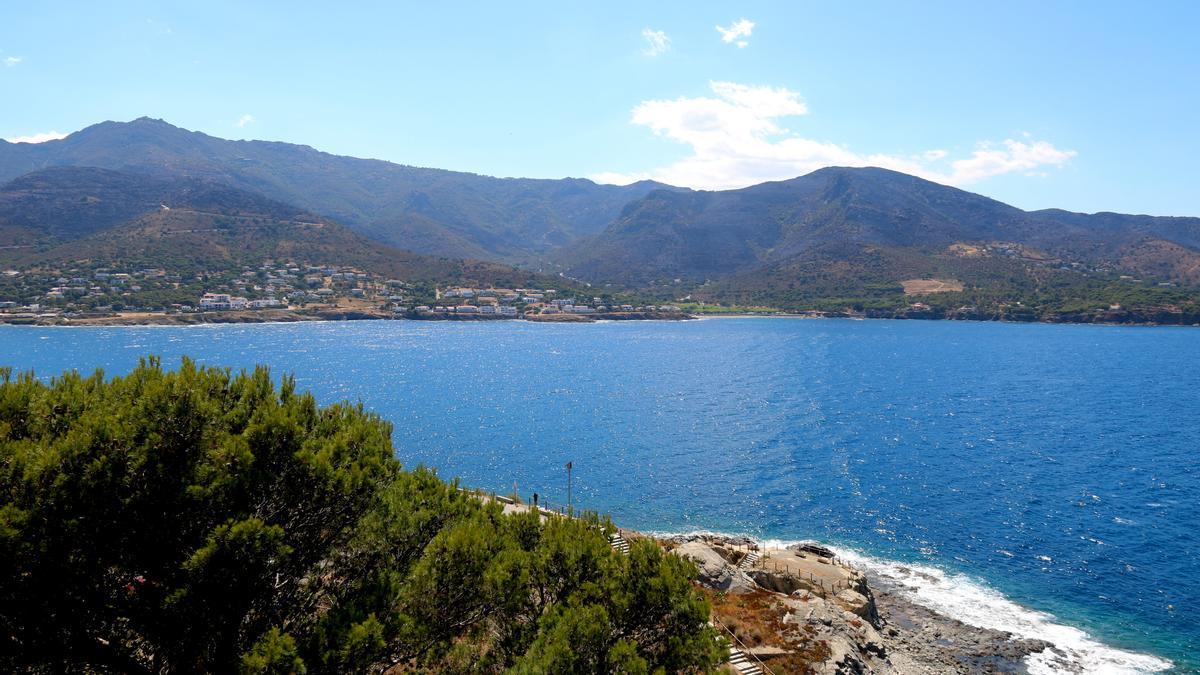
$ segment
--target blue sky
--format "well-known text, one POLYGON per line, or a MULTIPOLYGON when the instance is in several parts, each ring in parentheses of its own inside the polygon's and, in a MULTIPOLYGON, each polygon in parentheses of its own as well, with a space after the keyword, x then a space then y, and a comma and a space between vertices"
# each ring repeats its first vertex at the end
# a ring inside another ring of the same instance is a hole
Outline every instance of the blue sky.
POLYGON ((0 20, 0 137, 11 139, 73 131, 98 121, 150 116, 218 136, 301 142, 330 152, 502 176, 582 176, 614 181, 651 177, 701 188, 731 187, 795 175, 829 164, 880 164, 922 175, 1023 206, 1200 216, 1200 47, 1196 39, 1200 3, 1015 2, 829 3, 382 3, 206 2, 8 3, 0 20))

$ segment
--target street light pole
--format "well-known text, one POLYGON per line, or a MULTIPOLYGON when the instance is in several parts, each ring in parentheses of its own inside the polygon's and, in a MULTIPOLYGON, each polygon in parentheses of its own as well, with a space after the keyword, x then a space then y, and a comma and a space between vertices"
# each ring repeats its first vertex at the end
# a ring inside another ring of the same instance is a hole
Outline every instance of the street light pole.
POLYGON ((566 465, 568 476, 568 514, 570 514, 572 510, 572 474, 573 462, 569 461, 566 465))

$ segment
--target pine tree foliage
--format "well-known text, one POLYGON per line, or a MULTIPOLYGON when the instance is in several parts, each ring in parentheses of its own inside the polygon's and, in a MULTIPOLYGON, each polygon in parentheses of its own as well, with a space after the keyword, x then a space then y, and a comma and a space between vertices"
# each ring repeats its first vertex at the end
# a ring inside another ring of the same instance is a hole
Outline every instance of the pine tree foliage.
POLYGON ((287 377, 277 386, 266 368, 236 374, 185 360, 172 372, 150 358, 123 378, 66 373, 47 382, 2 369, 0 381, 0 670, 19 672, 208 672, 295 673, 408 671, 482 673, 705 672, 720 660, 718 641, 707 624, 709 608, 693 587, 694 568, 646 541, 625 557, 610 550, 605 534, 612 525, 594 516, 573 519, 512 515, 424 469, 403 470, 394 457, 390 425, 358 404, 321 406, 287 377))

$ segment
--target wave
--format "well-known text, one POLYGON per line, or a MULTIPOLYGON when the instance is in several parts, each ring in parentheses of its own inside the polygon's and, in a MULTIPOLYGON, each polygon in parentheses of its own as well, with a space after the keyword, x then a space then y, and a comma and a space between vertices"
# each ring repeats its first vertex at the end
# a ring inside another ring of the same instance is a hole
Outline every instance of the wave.
MULTIPOLYGON (((969 625, 1008 632, 1020 638, 1044 640, 1052 644, 1053 648, 1028 656, 1025 664, 1032 675, 1052 675, 1064 673, 1118 675, 1130 675, 1161 672, 1171 669, 1172 662, 1153 655, 1124 650, 1103 644, 1081 629, 1058 623, 1053 615, 1022 606, 980 581, 963 574, 953 574, 929 565, 905 563, 878 558, 837 546, 828 546, 843 560, 862 569, 881 581, 886 590, 912 602, 969 625)), ((759 540, 760 546, 785 548, 796 541, 759 540)), ((698 531, 686 535, 709 534, 724 536, 744 536, 698 531)), ((653 536, 672 536, 662 532, 653 536)))
POLYGON ((884 581, 889 590, 908 600, 970 625, 1009 632, 1019 637, 1044 640, 1054 645, 1051 649, 1028 656, 1026 664, 1032 674, 1079 673, 1130 674, 1162 672, 1172 667, 1172 663, 1156 656, 1119 649, 1101 643, 1082 630, 1058 623, 1053 615, 1021 606, 982 582, 962 574, 952 574, 932 566, 903 563, 871 557, 849 549, 830 547, 844 560, 860 567, 884 581))

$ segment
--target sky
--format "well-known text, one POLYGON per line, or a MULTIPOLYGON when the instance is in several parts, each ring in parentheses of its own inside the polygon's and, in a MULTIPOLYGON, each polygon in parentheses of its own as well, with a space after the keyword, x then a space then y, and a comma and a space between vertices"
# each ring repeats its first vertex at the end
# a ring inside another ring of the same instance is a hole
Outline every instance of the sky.
POLYGON ((1013 1, 1004 3, 924 2, 640 2, 570 3, 122 1, 99 2, 9 2, 0 13, 0 139, 35 141, 60 136, 100 121, 153 117, 219 137, 287 141, 339 154, 500 176, 585 177, 608 183, 650 178, 699 189, 725 189, 793 177, 826 166, 884 166, 977 192, 1022 207, 1200 216, 1200 2, 1013 1))

